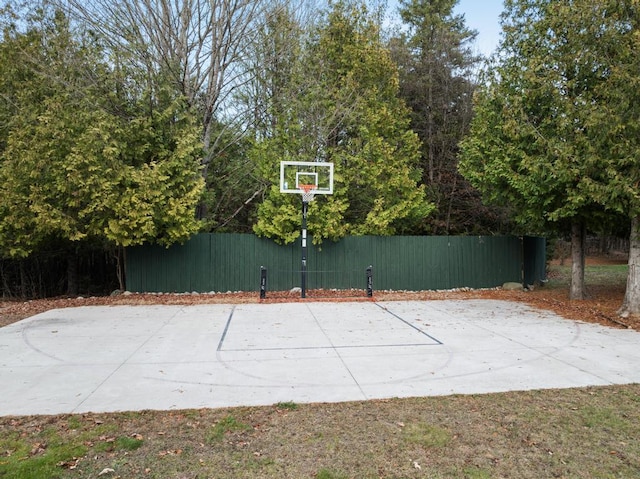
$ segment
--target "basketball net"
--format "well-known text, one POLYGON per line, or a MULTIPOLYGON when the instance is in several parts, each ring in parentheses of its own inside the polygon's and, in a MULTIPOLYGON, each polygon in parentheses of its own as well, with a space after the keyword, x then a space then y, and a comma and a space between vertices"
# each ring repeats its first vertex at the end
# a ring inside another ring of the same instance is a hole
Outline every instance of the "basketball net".
POLYGON ((301 192, 303 202, 308 203, 313 201, 315 193, 316 185, 310 184, 302 184, 298 185, 299 189, 302 190, 302 194, 301 192))

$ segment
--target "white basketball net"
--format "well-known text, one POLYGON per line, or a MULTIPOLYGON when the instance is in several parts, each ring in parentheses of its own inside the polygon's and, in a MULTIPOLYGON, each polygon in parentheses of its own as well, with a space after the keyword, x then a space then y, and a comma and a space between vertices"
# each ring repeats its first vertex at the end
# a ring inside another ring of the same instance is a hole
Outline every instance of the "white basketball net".
POLYGON ((316 186, 314 185, 299 185, 299 187, 302 191, 302 194, 301 192, 303 202, 308 203, 313 201, 314 199, 315 192, 316 186))

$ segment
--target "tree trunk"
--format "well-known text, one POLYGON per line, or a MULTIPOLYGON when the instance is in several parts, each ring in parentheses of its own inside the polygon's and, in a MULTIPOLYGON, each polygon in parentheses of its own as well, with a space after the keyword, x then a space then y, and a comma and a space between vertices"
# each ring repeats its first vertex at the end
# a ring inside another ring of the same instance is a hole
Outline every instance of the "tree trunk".
POLYGON ((120 291, 125 291, 126 285, 126 275, 125 271, 126 251, 124 247, 117 246, 115 257, 116 259, 116 272, 120 291))
POLYGON ((70 296, 77 296, 79 291, 78 280, 78 258, 76 254, 70 253, 67 257, 67 294, 70 296))
POLYGON ((583 220, 575 220, 572 222, 571 241, 572 269, 571 275, 570 296, 570 300, 582 300, 586 298, 586 292, 584 280, 585 266, 585 247, 586 227, 583 220))
POLYGON ((640 221, 640 216, 634 216, 631 221, 631 227, 629 251, 628 270, 627 282, 625 295, 622 306, 618 311, 618 314, 623 317, 640 314, 640 221))
POLYGON ((20 283, 20 293, 21 299, 27 299, 27 276, 25 268, 25 259, 19 259, 18 262, 19 267, 20 283))

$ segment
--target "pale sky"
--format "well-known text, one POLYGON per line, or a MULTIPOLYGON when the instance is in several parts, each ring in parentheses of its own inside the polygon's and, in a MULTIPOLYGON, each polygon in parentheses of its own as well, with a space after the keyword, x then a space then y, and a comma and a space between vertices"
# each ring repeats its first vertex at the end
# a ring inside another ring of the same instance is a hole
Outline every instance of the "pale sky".
POLYGON ((460 0, 454 11, 465 15, 465 24, 471 29, 479 31, 476 41, 479 52, 488 56, 494 51, 498 44, 500 37, 500 31, 499 18, 503 8, 503 0, 460 0))
MULTIPOLYGON (((477 31, 478 35, 476 39, 476 46, 480 54, 488 56, 496 49, 500 38, 500 31, 499 18, 503 8, 503 0, 458 0, 458 3, 454 10, 455 13, 464 14, 467 27, 477 31)), ((388 0, 388 13, 394 22, 393 18, 398 18, 398 0, 388 0)))

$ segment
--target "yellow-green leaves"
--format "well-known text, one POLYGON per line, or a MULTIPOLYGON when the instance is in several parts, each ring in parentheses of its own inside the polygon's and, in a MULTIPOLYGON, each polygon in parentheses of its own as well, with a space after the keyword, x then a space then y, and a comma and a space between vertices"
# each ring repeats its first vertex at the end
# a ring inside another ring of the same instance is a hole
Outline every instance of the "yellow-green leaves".
POLYGON ((509 0, 503 20, 506 34, 501 46, 503 55, 492 66, 485 83, 476 97, 476 112, 470 136, 463 142, 460 170, 491 201, 510 205, 516 218, 531 229, 576 218, 599 218, 602 213, 613 215, 628 211, 630 205, 637 203, 633 185, 637 185, 640 172, 638 166, 638 90, 625 86, 637 81, 638 64, 637 55, 628 54, 638 42, 633 39, 638 27, 637 7, 628 2, 576 0, 571 2, 558 2, 550 0, 509 0))
POLYGON ((301 213, 300 196, 281 194, 278 187, 279 162, 286 159, 304 161, 322 160, 335 163, 334 195, 316 199, 309 207, 308 228, 316 243, 325 239, 337 240, 349 234, 389 235, 409 230, 423 219, 434 208, 426 201, 424 189, 419 183, 419 139, 409 128, 409 112, 399 97, 398 74, 388 52, 381 43, 378 28, 361 3, 335 2, 298 60, 298 64, 282 84, 290 90, 282 96, 291 100, 285 109, 273 104, 274 120, 271 127, 256 143, 251 154, 264 180, 272 185, 258 211, 258 221, 254 228, 255 233, 286 243, 294 241, 300 235, 301 213))
MULTIPOLYGON (((198 126, 180 98, 169 86, 136 84, 133 77, 118 85, 119 74, 100 62, 97 47, 84 46, 71 40, 63 22, 57 25, 61 30, 46 32, 48 49, 36 49, 37 59, 21 64, 22 72, 5 63, 0 64, 6 86, 23 79, 20 90, 7 88, 6 93, 16 110, 0 109, 3 131, 0 146, 0 254, 11 257, 28 256, 43 243, 52 239, 73 242, 95 239, 122 246, 151 242, 167 245, 185 240, 200 228, 194 213, 204 187, 199 167, 202 149, 198 126), (89 72, 98 76, 82 84, 89 72)), ((27 36, 0 44, 0 62, 7 57, 2 55, 14 42, 26 51, 27 36)))

